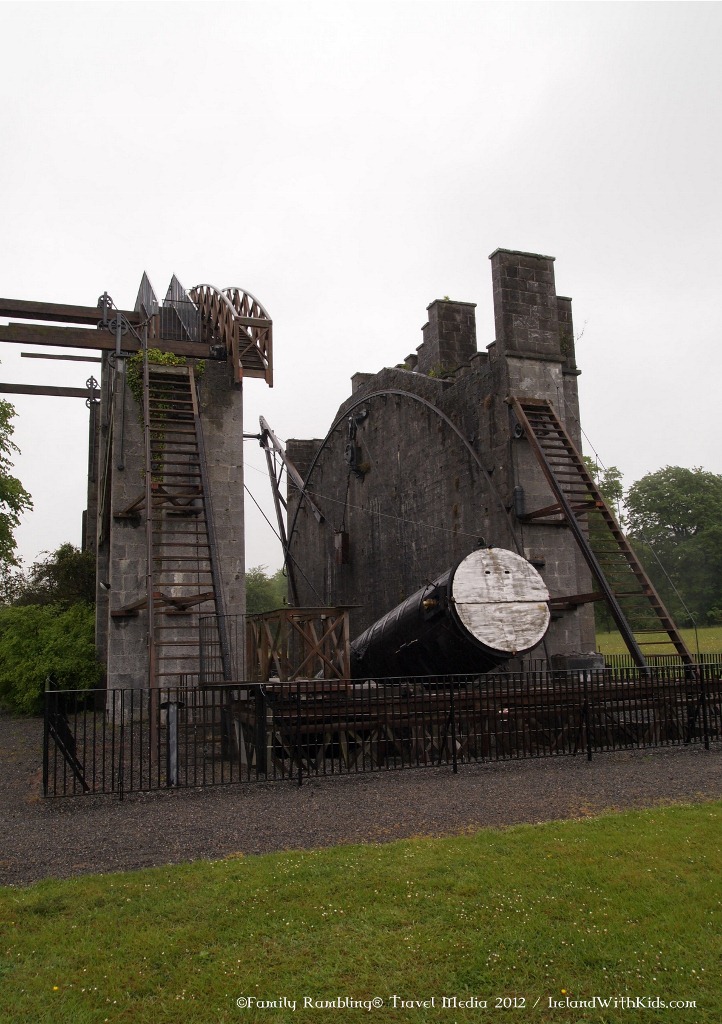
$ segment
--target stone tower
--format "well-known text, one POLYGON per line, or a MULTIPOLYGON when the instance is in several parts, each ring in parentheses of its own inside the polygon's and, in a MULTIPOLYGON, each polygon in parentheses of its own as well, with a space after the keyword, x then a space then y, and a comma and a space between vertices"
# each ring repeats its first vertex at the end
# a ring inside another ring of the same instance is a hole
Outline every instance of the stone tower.
POLYGON ((103 355, 96 471, 97 489, 97 646, 105 663, 108 688, 197 686, 199 682, 243 677, 243 644, 234 643, 245 608, 243 445, 243 378, 260 377, 272 384, 271 322, 261 304, 240 289, 219 290, 206 285, 187 291, 174 279, 161 306, 144 276, 136 306, 137 317, 150 335, 147 371, 140 352, 126 340, 131 332, 118 330, 118 350, 103 355), (201 623, 210 623, 206 651, 199 642, 201 623))

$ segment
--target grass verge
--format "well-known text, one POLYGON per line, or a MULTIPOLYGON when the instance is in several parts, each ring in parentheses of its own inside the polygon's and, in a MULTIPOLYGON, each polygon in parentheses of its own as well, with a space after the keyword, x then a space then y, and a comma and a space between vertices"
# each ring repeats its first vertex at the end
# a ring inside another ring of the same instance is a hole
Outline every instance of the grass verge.
MULTIPOLYGON (((689 650, 693 653, 697 651, 697 642, 698 640, 700 653, 722 653, 722 626, 698 628, 696 636, 694 629, 680 629, 680 633, 689 650)), ((627 649, 621 636, 617 631, 606 633, 597 633, 597 650, 604 654, 620 654, 627 653, 627 649)), ((670 643, 668 648, 659 648, 659 653, 675 653, 670 643)), ((666 634, 655 636, 646 637, 647 640, 660 639, 666 639, 666 634)))
POLYGON ((722 1021, 720 899, 722 802, 618 814, 594 819, 483 831, 463 836, 240 858, 0 889, 0 919, 5 937, 0 950, 0 1020, 38 1024, 266 1022, 350 1021, 470 1023, 507 1017, 526 1022, 674 1021, 678 1024, 703 1024, 722 1021), (694 1009, 567 1006, 596 997, 696 1001, 694 1009), (304 1000, 383 999, 380 1009, 303 1007, 304 1000), (297 1006, 238 1008, 237 997, 295 1001, 297 1006), (471 1000, 471 1006, 443 1006, 442 997, 471 1000), (435 1006, 402 1005, 398 1000, 433 1000, 435 1006))

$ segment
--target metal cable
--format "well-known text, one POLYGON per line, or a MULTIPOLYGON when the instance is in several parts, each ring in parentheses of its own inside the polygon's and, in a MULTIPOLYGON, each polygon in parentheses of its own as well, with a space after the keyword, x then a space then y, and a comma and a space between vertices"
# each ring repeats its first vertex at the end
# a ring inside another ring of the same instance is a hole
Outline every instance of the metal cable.
MULTIPOLYGON (((244 489, 256 506, 278 540, 283 544, 282 540, 280 536, 273 525, 270 521, 250 490, 244 482, 244 489)), ((308 585, 318 599, 320 604, 325 603, 303 571, 297 560, 293 557, 289 550, 288 556, 294 563, 308 585)))

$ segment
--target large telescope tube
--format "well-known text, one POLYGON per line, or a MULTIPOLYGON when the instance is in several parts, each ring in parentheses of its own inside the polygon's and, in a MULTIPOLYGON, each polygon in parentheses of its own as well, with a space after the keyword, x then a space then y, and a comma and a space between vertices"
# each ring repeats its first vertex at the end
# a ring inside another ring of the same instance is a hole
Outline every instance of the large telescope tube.
POLYGON ((483 548, 473 552, 433 582, 407 599, 372 625, 351 644, 351 676, 357 679, 403 676, 481 673, 532 649, 543 639, 550 621, 549 594, 539 573, 526 559, 508 550, 497 548, 483 548))

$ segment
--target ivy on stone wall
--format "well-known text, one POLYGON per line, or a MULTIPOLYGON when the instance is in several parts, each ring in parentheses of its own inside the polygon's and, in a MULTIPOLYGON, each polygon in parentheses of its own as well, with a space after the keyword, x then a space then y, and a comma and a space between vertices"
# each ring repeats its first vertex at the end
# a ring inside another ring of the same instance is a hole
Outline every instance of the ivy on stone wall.
MULTIPOLYGON (((127 360, 127 382, 133 396, 142 410, 143 403, 143 353, 139 352, 127 360)), ((187 366, 187 361, 184 357, 178 356, 171 352, 165 352, 159 349, 153 348, 147 351, 149 363, 168 366, 187 366)))

